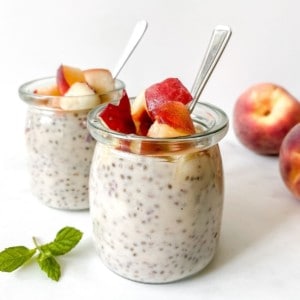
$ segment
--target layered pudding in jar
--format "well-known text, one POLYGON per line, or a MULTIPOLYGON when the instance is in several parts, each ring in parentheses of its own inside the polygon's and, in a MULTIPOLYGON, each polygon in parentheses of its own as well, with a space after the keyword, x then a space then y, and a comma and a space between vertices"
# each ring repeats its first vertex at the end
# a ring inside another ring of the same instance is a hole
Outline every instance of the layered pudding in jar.
POLYGON ((112 78, 110 71, 105 69, 89 69, 83 71, 77 68, 62 65, 58 68, 56 77, 40 79, 26 83, 19 88, 19 96, 28 104, 25 128, 25 137, 32 192, 41 202, 52 208, 78 210, 89 208, 89 198, 88 187, 90 166, 96 142, 87 130, 87 115, 90 110, 101 103, 120 98, 123 92, 124 86, 123 82, 112 78))
POLYGON ((220 233, 224 192, 222 163, 218 142, 226 134, 228 121, 226 115, 216 107, 206 104, 198 103, 191 116, 187 106, 191 100, 187 90, 176 79, 168 79, 150 87, 130 103, 123 98, 114 108, 112 103, 107 107, 101 106, 89 114, 88 125, 90 132, 97 141, 91 167, 90 180, 90 206, 94 239, 97 252, 106 266, 117 274, 132 280, 148 283, 163 283, 176 281, 199 272, 210 262, 216 251, 220 233), (120 113, 125 121, 120 123, 120 113))

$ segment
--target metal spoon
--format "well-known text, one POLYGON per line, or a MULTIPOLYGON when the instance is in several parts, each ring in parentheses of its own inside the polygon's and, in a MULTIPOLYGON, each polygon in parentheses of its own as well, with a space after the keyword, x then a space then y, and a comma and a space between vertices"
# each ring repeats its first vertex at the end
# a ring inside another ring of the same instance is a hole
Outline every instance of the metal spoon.
POLYGON ((195 81, 192 87, 191 93, 193 97, 193 99, 189 106, 190 113, 192 112, 206 84, 225 48, 229 40, 231 35, 231 30, 229 26, 219 25, 215 27, 213 32, 207 49, 203 60, 199 70, 196 77, 195 81))
POLYGON ((135 49, 138 44, 143 36, 148 26, 148 24, 146 20, 140 20, 136 24, 129 40, 121 56, 112 73, 113 78, 116 78, 119 74, 135 49))

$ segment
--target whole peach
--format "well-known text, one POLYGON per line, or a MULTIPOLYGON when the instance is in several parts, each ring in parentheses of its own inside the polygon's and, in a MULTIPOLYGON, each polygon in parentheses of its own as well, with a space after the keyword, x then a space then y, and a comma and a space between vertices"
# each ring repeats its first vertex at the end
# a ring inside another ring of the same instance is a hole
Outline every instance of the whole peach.
POLYGON ((240 95, 235 104, 233 114, 233 127, 236 135, 240 142, 250 149, 260 154, 269 155, 278 155, 281 144, 284 137, 293 126, 300 122, 300 102, 284 88, 274 83, 259 83, 250 87, 240 95))
POLYGON ((300 200, 300 124, 296 124, 288 133, 283 140, 280 150, 279 156, 279 160, 280 172, 284 182, 288 188, 293 194, 296 198, 300 200))

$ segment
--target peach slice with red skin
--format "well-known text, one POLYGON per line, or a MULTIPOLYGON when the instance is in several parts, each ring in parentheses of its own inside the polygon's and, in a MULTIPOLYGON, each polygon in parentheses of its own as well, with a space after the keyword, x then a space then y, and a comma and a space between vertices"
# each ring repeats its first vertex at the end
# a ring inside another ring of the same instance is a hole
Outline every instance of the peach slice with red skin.
MULTIPOLYGON (((148 131, 147 136, 153 138, 170 138, 191 135, 196 133, 196 130, 192 121, 189 110, 183 103, 175 101, 169 101, 164 103, 155 110, 155 120, 148 131)), ((166 153, 175 152, 190 151, 189 149, 193 147, 191 142, 185 142, 181 141, 179 142, 165 143, 157 141, 152 142, 151 140, 143 140, 141 141, 133 141, 130 146, 129 151, 146 155, 165 155, 166 153)))
POLYGON ((160 82, 152 85, 145 90, 145 99, 148 113, 153 120, 156 108, 161 106, 165 102, 172 101, 176 101, 181 102, 184 104, 188 104, 192 100, 192 96, 185 86, 181 82, 178 78, 168 78, 160 82))
POLYGON ((156 108, 161 106, 163 103, 171 101, 182 102, 180 103, 187 104, 192 100, 192 96, 186 88, 181 82, 178 78, 167 78, 161 82, 154 84, 149 87, 144 91, 138 95, 133 103, 131 111, 132 111, 132 116, 136 126, 137 130, 137 134, 142 135, 146 135, 148 130, 152 124, 155 120, 155 112, 156 108))
POLYGON ((143 111, 141 115, 140 116, 140 120, 139 125, 136 125, 137 130, 136 134, 143 136, 146 136, 149 130, 149 129, 153 123, 152 119, 150 117, 147 112, 148 111, 143 111))
POLYGON ((82 70, 81 69, 65 65, 60 65, 60 67, 58 68, 56 77, 58 89, 61 95, 64 95, 74 83, 79 82, 85 82, 85 78, 82 70))
POLYGON ((116 94, 111 93, 114 89, 114 80, 109 70, 97 68, 93 69, 82 70, 78 68, 61 64, 57 70, 56 77, 56 84, 44 87, 38 87, 33 92, 34 94, 44 96, 49 96, 49 99, 40 99, 41 104, 57 108, 61 108, 65 110, 89 109, 94 107, 102 102, 109 101, 116 94), (61 97, 55 97, 57 96, 63 96, 61 97))
POLYGON ((114 80, 111 73, 108 69, 104 69, 96 68, 94 69, 88 69, 83 71, 83 74, 86 82, 97 94, 101 95, 111 91, 114 89, 114 80))
MULTIPOLYGON (((170 81, 171 85, 170 93, 166 92, 167 95, 160 97, 156 94, 151 116, 149 115, 144 91, 136 97, 131 107, 127 94, 124 95, 117 106, 110 104, 98 115, 110 129, 127 134, 131 133, 146 136, 152 138, 168 138, 191 135, 197 133, 190 115, 190 111, 186 105, 192 98, 190 94, 177 79, 170 78, 171 81, 165 80, 163 84, 162 92, 167 91, 167 86, 170 81), (174 91, 178 88, 178 94, 174 91), (162 99, 161 102, 155 100, 162 99), (181 102, 176 100, 180 98, 181 102)), ((126 151, 154 155, 165 153, 169 151, 172 146, 167 143, 155 143, 148 139, 144 141, 137 140, 129 141, 121 141, 116 148, 126 151)), ((187 149, 190 145, 190 143, 184 145, 179 143, 175 145, 176 151, 187 149)))
POLYGON ((280 148, 279 157, 280 174, 284 182, 287 187, 298 200, 300 200, 300 124, 297 124, 290 130, 283 140, 280 148))
POLYGON ((147 111, 145 97, 145 91, 142 91, 135 99, 131 106, 131 110, 132 118, 135 124, 136 128, 136 134, 144 136, 146 136, 149 129, 153 122, 149 115, 147 111))
POLYGON ((159 107, 158 104, 153 112, 155 120, 149 129, 147 135, 150 137, 160 138, 164 138, 182 136, 190 135, 196 133, 194 125, 190 116, 190 113, 186 105, 181 102, 175 101, 169 101, 162 103, 159 107))
POLYGON ((118 132, 126 134, 136 133, 136 129, 131 114, 130 101, 126 92, 124 91, 121 99, 120 100, 118 105, 116 105, 109 103, 105 108, 99 115, 99 116, 109 128, 118 132))

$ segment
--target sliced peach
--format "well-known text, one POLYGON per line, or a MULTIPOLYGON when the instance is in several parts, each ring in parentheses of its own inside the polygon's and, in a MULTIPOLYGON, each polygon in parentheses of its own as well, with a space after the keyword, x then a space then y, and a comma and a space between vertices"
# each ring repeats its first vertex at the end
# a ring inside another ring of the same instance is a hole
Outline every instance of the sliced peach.
POLYGON ((34 90, 34 94, 40 95, 51 96, 59 96, 60 94, 60 93, 56 84, 53 85, 44 87, 40 87, 34 90))
POLYGON ((135 124, 136 129, 136 133, 139 135, 147 135, 148 130, 152 124, 153 122, 148 113, 146 107, 145 95, 145 91, 142 91, 135 99, 133 103, 132 102, 131 110, 132 118, 135 124))
POLYGON ((108 102, 112 100, 115 96, 115 93, 111 92, 114 90, 114 80, 110 71, 106 69, 101 69, 98 68, 94 69, 88 69, 83 71, 85 79, 89 86, 99 95, 102 104, 103 103, 108 102))
POLYGON ((145 111, 146 111, 145 91, 143 90, 134 100, 132 103, 131 108, 131 112, 133 119, 138 121, 141 114, 145 111))
POLYGON ((60 65, 60 67, 58 68, 56 77, 58 89, 61 95, 64 95, 75 82, 85 82, 85 78, 83 73, 81 69, 65 65, 60 65))
POLYGON ((74 82, 68 90, 63 97, 60 98, 60 107, 65 110, 75 110, 90 109, 100 104, 100 98, 95 93, 88 85, 87 83, 81 82, 74 82))
POLYGON ((106 69, 101 69, 97 68, 99 69, 88 69, 83 71, 84 76, 85 80, 90 87, 98 94, 101 95, 111 91, 114 89, 114 80, 110 71, 106 69))
POLYGON ((60 108, 59 101, 60 92, 59 92, 56 84, 54 85, 42 87, 39 87, 34 90, 33 93, 40 96, 49 96, 49 97, 38 100, 40 101, 38 102, 42 105, 50 106, 48 107, 60 108))
POLYGON ((132 119, 130 108, 130 101, 128 97, 127 93, 124 92, 122 97, 120 100, 118 105, 114 105, 110 103, 106 106, 104 110, 99 114, 99 116, 107 126, 111 129, 124 134, 136 133, 136 130, 135 125, 132 119))
POLYGON ((181 102, 185 104, 189 103, 192 99, 192 95, 190 93, 187 89, 178 78, 168 78, 163 81, 152 85, 145 90, 145 99, 148 113, 153 120, 154 118, 154 110, 165 102, 172 101, 176 101, 181 102))
POLYGON ((148 131, 148 136, 151 137, 161 138, 168 137, 184 136, 194 134, 196 131, 194 126, 188 109, 186 105, 180 102, 176 101, 167 101, 161 105, 156 107, 154 114, 155 122, 151 126, 148 131))

